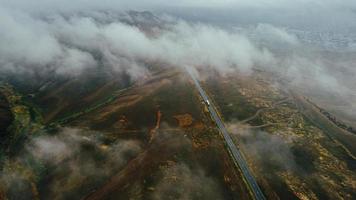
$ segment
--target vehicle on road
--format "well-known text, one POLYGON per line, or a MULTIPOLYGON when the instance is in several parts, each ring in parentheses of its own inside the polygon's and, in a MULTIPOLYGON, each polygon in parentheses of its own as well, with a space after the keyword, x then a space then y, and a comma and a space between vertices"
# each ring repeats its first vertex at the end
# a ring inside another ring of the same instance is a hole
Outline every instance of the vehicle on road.
POLYGON ((210 104, 209 100, 207 100, 204 102, 208 105, 206 106, 210 106, 210 104))

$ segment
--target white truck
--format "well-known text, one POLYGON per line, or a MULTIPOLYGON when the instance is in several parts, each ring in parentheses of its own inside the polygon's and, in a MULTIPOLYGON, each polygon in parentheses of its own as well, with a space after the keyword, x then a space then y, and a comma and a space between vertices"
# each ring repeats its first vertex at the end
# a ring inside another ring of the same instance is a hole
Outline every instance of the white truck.
POLYGON ((209 100, 207 100, 205 101, 208 107, 210 106, 210 104, 209 100))

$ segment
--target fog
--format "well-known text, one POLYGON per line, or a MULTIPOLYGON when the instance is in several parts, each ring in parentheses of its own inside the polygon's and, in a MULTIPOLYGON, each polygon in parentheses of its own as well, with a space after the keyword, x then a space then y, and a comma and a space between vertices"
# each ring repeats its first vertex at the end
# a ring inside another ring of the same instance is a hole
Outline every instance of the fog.
POLYGON ((228 32, 212 26, 200 24, 191 24, 178 20, 164 29, 158 31, 155 36, 150 36, 138 28, 118 21, 106 24, 101 24, 92 17, 73 16, 68 19, 58 15, 54 15, 48 20, 44 20, 25 15, 3 11, 2 32, 3 38, 0 51, 1 55, 2 71, 20 71, 43 70, 54 71, 59 74, 74 75, 86 68, 97 66, 99 61, 93 59, 93 52, 99 53, 103 57, 102 64, 107 65, 118 71, 125 70, 135 77, 145 68, 141 65, 141 61, 162 61, 175 66, 198 66, 207 65, 227 69, 233 67, 243 70, 248 70, 255 64, 272 62, 273 56, 265 49, 256 48, 244 35, 228 32))
POLYGON ((240 140, 243 145, 247 155, 260 165, 258 166, 263 166, 267 169, 272 166, 276 169, 280 171, 293 171, 300 170, 297 165, 291 148, 294 140, 298 139, 290 136, 285 137, 279 136, 277 133, 273 134, 258 130, 256 131, 241 126, 241 124, 235 123, 229 123, 227 127, 229 131, 233 134, 238 136, 240 140))
POLYGON ((205 174, 204 170, 200 169, 192 169, 188 166, 184 164, 177 164, 169 168, 164 169, 162 173, 162 177, 160 181, 156 184, 156 189, 152 195, 152 199, 159 200, 163 200, 168 198, 173 199, 212 199, 216 200, 220 199, 224 199, 222 193, 216 180, 210 177, 205 174))
POLYGON ((77 0, 73 1, 65 0, 40 0, 36 1, 16 0, 9 1, 1 0, 1 4, 4 6, 38 14, 38 12, 44 13, 61 12, 71 12, 93 10, 148 10, 179 15, 187 19, 210 22, 225 23, 233 24, 240 23, 244 24, 269 23, 276 25, 295 27, 302 27, 317 30, 340 31, 346 31, 350 32, 355 31, 356 26, 355 15, 356 3, 352 0, 344 0, 340 1, 334 0, 297 0, 293 1, 287 0, 225 0, 221 1, 213 0, 180 0, 174 1, 154 0, 150 1, 134 0, 122 0, 118 1, 108 0, 99 1, 91 0, 77 0))
POLYGON ((332 94, 338 98, 334 102, 343 101, 347 108, 343 108, 349 117, 354 117, 355 106, 353 102, 356 97, 354 87, 356 83, 353 78, 356 73, 354 62, 356 38, 351 34, 346 34, 347 30, 352 30, 355 26, 355 3, 351 1, 285 1, 281 0, 269 1, 177 1, 169 5, 162 1, 143 2, 135 1, 55 1, 38 1, 32 2, 17 0, 13 1, 0 1, 0 38, 0 74, 46 74, 50 75, 55 74, 67 77, 77 76, 88 69, 100 67, 114 72, 126 72, 134 80, 148 75, 147 63, 158 62, 177 67, 188 66, 214 68, 222 73, 237 71, 248 74, 257 68, 275 73, 279 77, 310 94, 332 94), (226 9, 231 10, 242 10, 241 14, 248 13, 262 13, 258 18, 252 16, 246 22, 239 22, 239 15, 224 15, 226 9), (275 21, 275 14, 270 13, 274 10, 278 10, 280 15, 291 24, 295 24, 297 28, 275 21), (300 20, 297 15, 291 18, 288 13, 302 13, 304 26, 298 26, 294 20, 300 20), (155 16, 150 13, 133 13, 124 11, 133 9, 154 11, 155 16), (193 19, 189 17, 191 11, 195 13, 196 9, 207 11, 193 19), (309 27, 317 27, 327 25, 329 30, 320 33, 309 27), (227 17, 234 22, 227 26, 223 24, 227 17), (170 12, 171 7, 185 12, 170 12), (345 30, 345 35, 333 34, 345 30), (212 16, 204 15, 210 12, 212 16), (214 17, 218 13, 222 14, 214 17))
MULTIPOLYGON (((105 144, 100 139, 102 133, 70 128, 63 128, 60 132, 54 135, 31 136, 24 144, 25 148, 17 155, 5 160, 0 175, 0 183, 4 191, 10 199, 24 199, 21 195, 26 194, 39 195, 35 185, 30 184, 41 184, 37 177, 46 172, 46 178, 41 180, 48 183, 42 186, 41 197, 51 199, 66 199, 68 196, 80 198, 88 192, 89 187, 97 186, 104 183, 106 179, 116 172, 124 167, 127 162, 141 152, 141 142, 134 140, 119 140, 111 144, 105 144)), ((40 197, 33 196, 25 199, 35 199, 40 197)))

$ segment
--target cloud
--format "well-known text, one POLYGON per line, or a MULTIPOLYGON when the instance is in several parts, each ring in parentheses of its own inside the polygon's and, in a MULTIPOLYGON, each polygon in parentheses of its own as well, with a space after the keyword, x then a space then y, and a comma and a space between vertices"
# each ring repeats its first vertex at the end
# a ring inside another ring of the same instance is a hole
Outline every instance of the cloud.
POLYGON ((295 161, 295 157, 292 151, 291 147, 293 146, 291 143, 293 138, 291 137, 283 138, 277 135, 273 135, 263 131, 252 131, 242 127, 238 124, 230 123, 232 124, 228 124, 228 128, 231 133, 239 136, 239 138, 244 147, 244 151, 246 151, 246 154, 256 162, 258 162, 258 166, 262 166, 266 169, 273 167, 273 170, 284 171, 293 171, 299 169, 295 161))
POLYGON ((1 188, 8 197, 16 197, 17 194, 25 192, 36 195, 36 186, 40 178, 48 178, 46 185, 41 188, 43 197, 53 199, 64 199, 69 195, 73 195, 79 198, 89 192, 87 187, 92 187, 102 183, 111 175, 121 169, 127 162, 141 151, 141 147, 140 142, 133 140, 120 140, 110 144, 104 144, 100 139, 100 133, 96 133, 85 131, 79 129, 65 128, 57 134, 53 135, 45 135, 31 138, 26 142, 24 151, 16 157, 6 160, 3 169, 0 174, 0 182, 1 188), (46 169, 47 176, 43 177, 44 169, 46 169))
MULTIPOLYGON (((86 5, 81 1, 76 1, 72 3, 52 1, 53 5, 44 1, 40 1, 31 5, 23 1, 16 0, 12 3, 1 1, 4 6, 0 8, 1 22, 0 39, 0 73, 17 74, 53 74, 67 77, 80 75, 90 69, 101 68, 110 73, 125 73, 131 76, 134 80, 148 75, 147 66, 158 61, 166 66, 182 66, 211 67, 222 73, 237 71, 248 73, 254 68, 258 68, 269 71, 286 79, 294 86, 300 86, 317 91, 326 91, 337 94, 345 101, 353 101, 355 92, 353 86, 356 82, 348 74, 356 74, 352 67, 354 61, 347 58, 342 62, 324 55, 325 49, 305 43, 287 27, 281 27, 266 23, 257 23, 251 22, 248 27, 230 28, 225 29, 214 25, 195 22, 189 22, 178 19, 165 17, 159 18, 145 12, 144 22, 139 14, 111 11, 116 8, 125 9, 121 4, 134 7, 135 3, 104 1, 96 8, 97 1, 88 1, 86 5), (57 4, 63 11, 44 12, 40 9, 49 7, 55 8, 57 4), (81 3, 85 7, 80 11, 70 9, 81 3), (342 74, 339 70, 341 64, 349 72, 342 74)), ((267 4, 271 7, 276 6, 293 8, 311 4, 331 11, 326 13, 352 8, 355 4, 350 1, 336 3, 331 1, 319 1, 313 2, 308 0, 292 3, 285 1, 261 1, 252 1, 252 4, 267 4)), ((226 1, 222 2, 212 1, 211 4, 218 4, 226 8, 230 5, 249 5, 248 1, 226 1)), ((204 3, 200 1, 189 2, 181 1, 176 5, 194 5, 204 7, 204 3)), ((307 36, 307 40, 316 40, 320 37, 310 37, 308 31, 302 36, 307 36)), ((142 3, 143 8, 150 3, 142 3)), ((343 38, 335 38, 342 42, 343 38)), ((279 17, 288 20, 288 17, 279 17)), ((352 23, 347 27, 352 28, 352 23)))
POLYGON ((227 69, 233 67, 247 72, 253 66, 260 63, 267 63, 274 58, 266 49, 260 49, 253 45, 247 38, 240 34, 228 32, 212 26, 200 24, 191 24, 181 21, 169 25, 152 36, 135 26, 126 24, 119 21, 108 23, 100 23, 93 18, 80 16, 66 18, 59 15, 55 15, 46 20, 23 14, 18 15, 7 10, 4 15, 7 20, 2 21, 0 25, 7 28, 3 30, 4 39, 0 53, 0 62, 7 67, 2 70, 15 71, 47 70, 66 75, 75 75, 89 67, 94 67, 101 64, 107 65, 116 71, 125 71, 136 77, 146 73, 142 62, 162 61, 175 66, 184 66, 188 65, 201 66, 205 65, 222 67, 227 69), (100 61, 94 59, 94 55, 101 57, 100 61))
POLYGON ((1 22, 2 29, 1 30, 1 35, 0 60, 1 64, 11 64, 15 65, 19 62, 25 62, 32 65, 42 64, 46 64, 56 56, 60 54, 61 52, 60 46, 56 40, 52 37, 51 37, 46 29, 45 24, 40 21, 34 20, 26 15, 15 11, 13 13, 9 10, 1 9, 0 13, 2 19, 1 22))
POLYGON ((70 74, 73 75, 77 75, 79 74, 86 69, 91 68, 93 68, 97 66, 97 62, 96 62, 91 54, 87 52, 81 51, 77 49, 72 49, 68 48, 63 53, 63 57, 59 59, 57 63, 54 64, 58 66, 58 68, 56 68, 55 72, 60 75, 66 75, 70 74))
POLYGON ((257 37, 258 39, 262 39, 265 41, 269 41, 270 45, 272 48, 278 45, 280 45, 284 47, 287 45, 295 46, 299 44, 299 42, 296 36, 287 32, 286 30, 282 28, 278 28, 269 24, 258 24, 254 31, 254 33, 258 35, 257 37))
POLYGON ((49 73, 53 67, 58 74, 65 74, 80 73, 84 68, 97 65, 91 54, 77 49, 70 48, 60 43, 52 34, 48 26, 49 24, 44 21, 35 19, 26 14, 8 10, 1 9, 1 18, 4 19, 0 22, 3 29, 1 29, 0 52, 0 62, 3 66, 1 70, 13 72, 17 72, 18 70, 31 72, 31 70, 39 70, 50 69, 49 73))
POLYGON ((57 12, 63 13, 82 12, 97 10, 110 10, 114 11, 133 10, 147 10, 163 12, 170 14, 177 14, 181 17, 205 21, 208 19, 211 21, 218 21, 222 23, 228 22, 233 24, 249 22, 254 24, 263 23, 270 23, 278 26, 301 27, 307 27, 311 29, 319 29, 333 31, 354 31, 356 27, 355 16, 356 3, 352 0, 344 0, 340 1, 330 0, 297 0, 293 1, 287 0, 223 0, 219 1, 215 0, 180 0, 172 2, 168 2, 164 0, 153 0, 149 1, 135 0, 122 0, 118 1, 110 0, 104 0, 100 1, 92 0, 39 0, 35 1, 17 0, 8 1, 6 0, 0 0, 0 6, 36 14, 41 13, 47 14, 57 12))
POLYGON ((156 200, 171 199, 213 199, 215 200, 220 199, 224 199, 221 191, 219 191, 219 186, 217 182, 212 178, 207 176, 202 169, 192 169, 188 166, 184 164, 177 164, 163 170, 161 179, 155 187, 155 190, 151 197, 156 200))
POLYGON ((65 0, 60 1, 58 0, 39 0, 31 2, 24 0, 15 0, 11 1, 1 0, 0 2, 5 5, 11 7, 19 7, 25 9, 36 9, 38 10, 52 8, 50 9, 57 8, 68 10, 74 9, 74 8, 78 9, 81 7, 85 9, 93 8, 100 9, 125 8, 125 9, 134 7, 147 8, 152 8, 160 6, 165 7, 171 6, 178 7, 221 7, 225 8, 238 7, 255 7, 264 6, 268 8, 273 7, 292 7, 304 5, 312 5, 322 7, 335 7, 356 6, 355 2, 351 0, 336 1, 334 0, 297 0, 292 2, 288 0, 180 0, 169 3, 163 0, 153 0, 148 2, 140 0, 120 0, 122 1, 105 0, 98 2, 94 0, 77 0, 73 1, 65 0))

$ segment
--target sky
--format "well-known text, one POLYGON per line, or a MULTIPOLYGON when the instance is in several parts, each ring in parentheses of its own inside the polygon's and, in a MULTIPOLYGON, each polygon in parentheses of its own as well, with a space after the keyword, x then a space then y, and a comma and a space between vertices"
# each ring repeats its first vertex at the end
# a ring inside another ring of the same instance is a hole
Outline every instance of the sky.
POLYGON ((217 24, 234 25, 238 24, 243 25, 266 23, 300 29, 305 29, 319 31, 328 31, 345 33, 356 32, 356 1, 350 0, 250 0, 183 0, 177 1, 155 0, 100 0, 39 0, 35 1, 21 0, 0 0, 1 7, 7 7, 37 14, 40 12, 54 13, 52 12, 71 12, 93 10, 147 10, 166 13, 178 16, 187 20, 207 22, 217 24))

